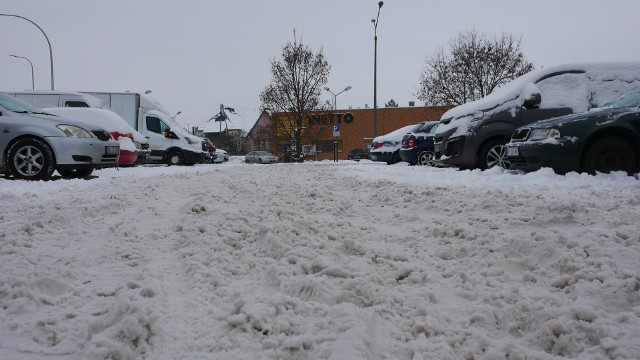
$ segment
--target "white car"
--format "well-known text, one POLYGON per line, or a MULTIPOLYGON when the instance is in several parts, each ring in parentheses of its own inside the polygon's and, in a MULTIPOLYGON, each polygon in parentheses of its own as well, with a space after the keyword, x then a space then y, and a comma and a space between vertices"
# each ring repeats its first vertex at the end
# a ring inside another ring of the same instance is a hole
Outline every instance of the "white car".
POLYGON ((266 163, 273 163, 277 162, 278 158, 270 152, 266 151, 252 151, 245 155, 245 163, 259 163, 261 164, 266 163))
POLYGON ((369 153, 371 160, 374 161, 386 162, 388 164, 394 164, 403 160, 400 157, 400 149, 402 145, 402 140, 405 134, 416 131, 423 125, 421 124, 416 124, 403 127, 384 135, 374 138, 369 153))
POLYGON ((225 162, 229 160, 229 156, 227 152, 225 150, 216 148, 216 152, 217 156, 216 159, 213 160, 213 163, 221 163, 225 162))
POLYGON ((0 92, 0 126, 3 130, 0 134, 0 167, 0 172, 11 175, 16 179, 31 180, 49 180, 55 170, 63 177, 83 178, 90 176, 95 169, 117 166, 120 149, 119 145, 107 131, 95 125, 49 114, 15 97, 0 92))
POLYGON ((120 145, 120 156, 118 162, 120 166, 130 166, 136 163, 144 163, 149 159, 150 155, 149 143, 146 137, 134 129, 121 117, 116 113, 110 110, 98 108, 67 107, 63 108, 44 108, 43 111, 52 114, 68 118, 77 119, 103 128, 109 132, 120 145))

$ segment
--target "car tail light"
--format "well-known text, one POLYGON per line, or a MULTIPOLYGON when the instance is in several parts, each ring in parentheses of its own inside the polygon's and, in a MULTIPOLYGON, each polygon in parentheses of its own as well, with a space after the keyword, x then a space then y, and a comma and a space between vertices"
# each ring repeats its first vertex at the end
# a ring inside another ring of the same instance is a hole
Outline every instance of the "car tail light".
POLYGON ((416 140, 415 136, 411 135, 407 140, 407 144, 406 148, 411 149, 415 148, 416 144, 416 140))
POLYGON ((378 148, 382 147, 383 144, 381 143, 374 143, 373 146, 374 149, 378 149, 378 148))

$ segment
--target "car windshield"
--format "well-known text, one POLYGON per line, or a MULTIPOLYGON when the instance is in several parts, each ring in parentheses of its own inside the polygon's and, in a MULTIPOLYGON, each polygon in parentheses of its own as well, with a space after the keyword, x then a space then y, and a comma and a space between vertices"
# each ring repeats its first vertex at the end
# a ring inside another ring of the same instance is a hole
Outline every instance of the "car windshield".
POLYGON ((272 154, 268 152, 264 151, 258 151, 257 150, 256 155, 261 156, 271 156, 272 154))
POLYGON ((640 87, 637 87, 632 90, 626 93, 611 100, 603 105, 603 107, 617 108, 626 107, 640 106, 640 87))
POLYGON ((438 127, 438 124, 435 124, 430 130, 427 135, 430 136, 435 136, 436 131, 438 127))
POLYGON ((24 101, 10 95, 0 93, 0 105, 9 110, 18 113, 27 113, 42 114, 51 115, 47 113, 24 101))

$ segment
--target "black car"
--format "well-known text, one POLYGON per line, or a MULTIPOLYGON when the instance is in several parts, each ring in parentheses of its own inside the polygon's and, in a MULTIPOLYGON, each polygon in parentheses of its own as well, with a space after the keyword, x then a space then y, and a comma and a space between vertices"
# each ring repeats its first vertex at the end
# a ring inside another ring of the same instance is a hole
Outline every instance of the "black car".
POLYGON ((352 149, 348 155, 347 158, 349 160, 353 160, 358 161, 364 159, 369 159, 369 157, 367 153, 362 149, 357 148, 359 149, 352 149))
POLYGON ((422 123, 421 127, 412 132, 405 134, 402 140, 402 145, 399 152, 401 159, 411 165, 431 165, 434 157, 434 135, 439 121, 430 121, 422 123))
POLYGON ((506 145, 506 153, 511 165, 511 170, 534 171, 544 167, 552 168, 556 173, 564 174, 571 171, 592 173, 608 173, 614 171, 624 171, 631 176, 640 170, 640 86, 610 101, 601 108, 581 113, 541 121, 515 130, 510 143, 506 145))

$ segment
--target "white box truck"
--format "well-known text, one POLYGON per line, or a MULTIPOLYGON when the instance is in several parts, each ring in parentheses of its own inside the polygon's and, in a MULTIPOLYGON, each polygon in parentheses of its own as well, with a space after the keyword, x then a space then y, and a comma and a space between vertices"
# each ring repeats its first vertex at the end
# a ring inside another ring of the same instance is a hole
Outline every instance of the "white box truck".
POLYGON ((146 94, 131 92, 104 92, 82 91, 80 92, 89 94, 103 101, 105 107, 117 113, 135 129, 148 138, 151 151, 151 160, 166 163, 170 165, 189 165, 208 162, 208 152, 203 149, 203 139, 191 134, 174 120, 166 109, 152 97, 146 94))

